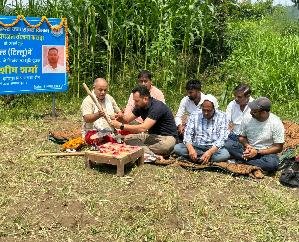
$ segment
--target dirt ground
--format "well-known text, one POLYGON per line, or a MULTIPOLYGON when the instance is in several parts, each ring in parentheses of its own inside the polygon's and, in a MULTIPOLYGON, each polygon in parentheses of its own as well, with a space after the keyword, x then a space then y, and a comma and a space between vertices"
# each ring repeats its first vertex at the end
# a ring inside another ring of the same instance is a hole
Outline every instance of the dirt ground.
POLYGON ((116 169, 112 166, 102 165, 92 170, 85 170, 83 157, 35 157, 39 153, 60 151, 60 146, 47 140, 48 130, 69 130, 81 126, 81 121, 75 117, 55 118, 46 117, 40 120, 1 124, 0 136, 1 140, 0 176, 1 180, 0 189, 0 241, 296 241, 299 236, 299 196, 298 189, 293 189, 282 186, 278 180, 280 173, 260 180, 218 172, 195 171, 169 166, 163 167, 146 164, 140 167, 131 164, 126 167, 126 174, 123 178, 115 176, 116 169))
POLYGON ((285 149, 290 148, 295 148, 299 146, 299 124, 289 121, 283 121, 283 122, 285 129, 285 142, 284 147, 285 149))

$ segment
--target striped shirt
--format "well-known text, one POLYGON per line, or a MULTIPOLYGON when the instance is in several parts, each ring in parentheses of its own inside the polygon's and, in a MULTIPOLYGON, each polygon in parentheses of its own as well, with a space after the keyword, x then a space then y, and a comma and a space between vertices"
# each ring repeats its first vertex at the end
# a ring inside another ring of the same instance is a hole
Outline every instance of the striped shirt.
POLYGON ((208 120, 203 115, 202 111, 200 110, 194 112, 191 114, 186 127, 184 135, 184 144, 190 143, 195 146, 206 145, 217 146, 215 147, 222 148, 224 145, 224 143, 227 138, 229 133, 228 128, 228 120, 226 114, 220 110, 216 110, 212 118, 208 120))

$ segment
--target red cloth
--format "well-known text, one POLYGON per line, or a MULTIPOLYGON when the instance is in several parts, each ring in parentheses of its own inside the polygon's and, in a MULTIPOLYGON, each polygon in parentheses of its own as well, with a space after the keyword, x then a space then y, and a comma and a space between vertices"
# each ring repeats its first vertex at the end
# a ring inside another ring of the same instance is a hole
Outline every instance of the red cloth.
POLYGON ((110 135, 103 136, 102 138, 91 139, 91 136, 97 133, 97 131, 95 130, 91 130, 87 132, 85 136, 85 142, 90 145, 96 145, 98 146, 102 144, 110 142, 113 143, 117 143, 117 141, 110 135))
POLYGON ((126 135, 131 134, 129 131, 123 130, 117 130, 118 134, 125 136, 126 135))

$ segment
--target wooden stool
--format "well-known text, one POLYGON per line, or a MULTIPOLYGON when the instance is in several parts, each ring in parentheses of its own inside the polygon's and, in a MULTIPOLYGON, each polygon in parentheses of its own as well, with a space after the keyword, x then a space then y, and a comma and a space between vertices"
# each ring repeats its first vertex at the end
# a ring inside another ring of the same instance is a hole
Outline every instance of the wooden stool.
POLYGON ((136 160, 138 166, 144 164, 144 152, 143 148, 135 146, 129 146, 118 144, 113 144, 109 143, 99 146, 100 150, 98 151, 85 151, 85 168, 91 168, 91 163, 94 162, 97 164, 111 164, 117 166, 117 176, 124 176, 124 166, 128 163, 132 161, 136 160))

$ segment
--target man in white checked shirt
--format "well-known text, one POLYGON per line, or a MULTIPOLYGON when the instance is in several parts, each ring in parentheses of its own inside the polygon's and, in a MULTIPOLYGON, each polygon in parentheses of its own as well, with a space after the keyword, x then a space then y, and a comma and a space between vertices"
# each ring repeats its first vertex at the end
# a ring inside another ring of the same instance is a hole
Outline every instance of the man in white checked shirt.
POLYGON ((195 162, 205 164, 211 161, 213 162, 226 161, 230 156, 228 151, 224 147, 224 143, 227 138, 229 133, 228 128, 228 120, 225 113, 219 110, 218 109, 218 103, 216 98, 209 94, 203 97, 203 102, 201 106, 201 110, 192 113, 189 119, 185 130, 183 143, 176 144, 174 148, 174 153, 185 158, 190 159, 195 162))

